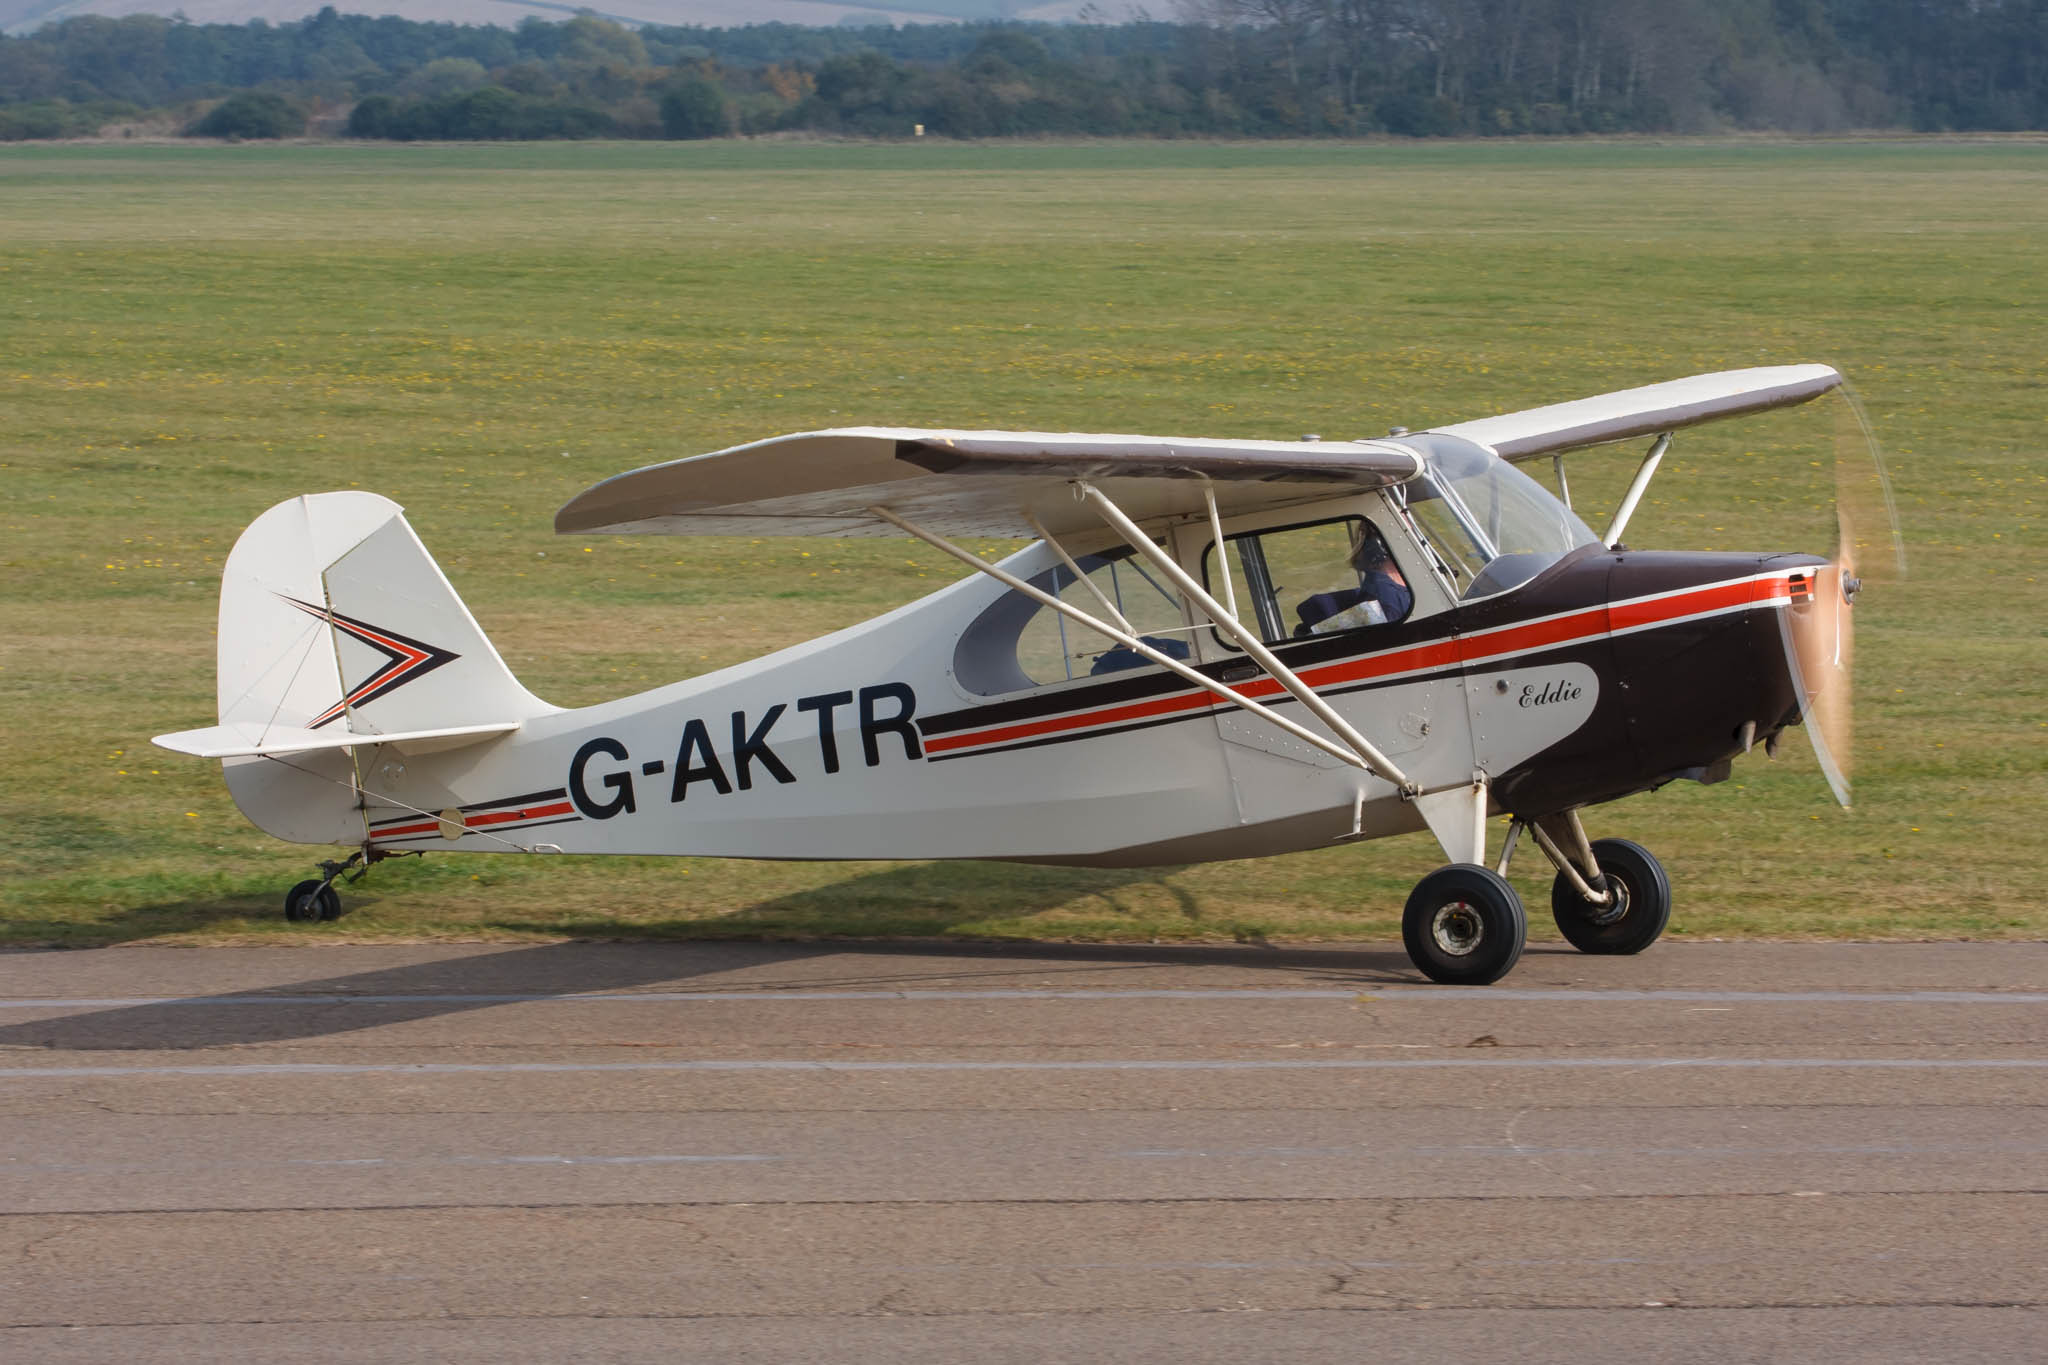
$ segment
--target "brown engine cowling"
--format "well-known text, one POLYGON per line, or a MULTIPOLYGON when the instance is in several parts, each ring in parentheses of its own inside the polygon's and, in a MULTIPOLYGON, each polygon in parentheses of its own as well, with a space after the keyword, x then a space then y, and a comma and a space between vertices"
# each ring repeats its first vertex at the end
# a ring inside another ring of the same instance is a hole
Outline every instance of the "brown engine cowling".
MULTIPOLYGON (((1515 616, 1609 604, 1618 634, 1567 650, 1566 655, 1593 668, 1602 680, 1600 700, 1585 725, 1561 742, 1495 778, 1495 797, 1504 808, 1527 818, 1611 800, 1679 779, 1719 781, 1748 742, 1760 743, 1800 715, 1801 699, 1788 654, 1783 605, 1770 602, 1629 631, 1625 603, 1689 588, 1741 581, 1784 569, 1826 569, 1826 561, 1811 555, 1593 550, 1569 557, 1511 596, 1515 616)), ((1484 629, 1507 604, 1478 603, 1462 629, 1484 629)))

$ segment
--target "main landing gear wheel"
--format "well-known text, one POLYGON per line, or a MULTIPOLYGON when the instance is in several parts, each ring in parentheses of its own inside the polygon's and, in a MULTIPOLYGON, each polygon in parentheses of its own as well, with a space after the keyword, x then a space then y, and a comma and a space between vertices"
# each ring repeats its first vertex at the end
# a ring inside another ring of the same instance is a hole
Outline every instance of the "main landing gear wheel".
POLYGON ((287 920, 293 922, 333 921, 340 917, 341 907, 338 894, 327 881, 320 879, 309 879, 294 885, 285 897, 284 909, 287 920))
POLYGON ((1577 949, 1588 954, 1621 955, 1640 953, 1662 934, 1670 917, 1671 894, 1667 876, 1659 861, 1640 845, 1624 839, 1601 839, 1589 844, 1597 864, 1616 900, 1606 907, 1586 900, 1562 871, 1553 883, 1552 908, 1559 931, 1577 949))
POLYGON ((1446 985, 1487 985, 1508 974, 1522 953, 1526 937, 1526 916, 1520 897, 1508 882, 1488 868, 1475 864, 1452 864, 1430 874, 1419 883, 1407 901, 1403 917, 1403 940, 1413 964, 1432 980, 1446 985))

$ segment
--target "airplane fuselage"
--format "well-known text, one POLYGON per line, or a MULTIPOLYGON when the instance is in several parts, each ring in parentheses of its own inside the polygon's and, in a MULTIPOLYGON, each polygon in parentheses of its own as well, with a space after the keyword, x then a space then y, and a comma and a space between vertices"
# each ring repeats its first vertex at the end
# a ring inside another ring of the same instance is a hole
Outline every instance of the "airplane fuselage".
MULTIPOLYGON (((1000 584, 972 577, 869 623, 729 669, 602 705, 541 715, 492 744, 410 756, 375 749, 364 766, 360 808, 326 799, 326 839, 384 850, 502 851, 531 846, 572 853, 692 854, 786 859, 981 858, 1140 866, 1262 855, 1422 828, 1422 818, 1389 781, 1344 765, 1162 669, 1129 670, 991 698, 961 685, 952 646, 1004 596, 1000 584)), ((1712 780, 1750 737, 1767 737, 1798 714, 1779 636, 1812 556, 1657 553, 1583 547, 1510 592, 1381 627, 1280 645, 1281 658, 1428 790, 1489 776, 1491 810, 1534 816, 1609 800, 1683 776, 1712 780)), ((1207 632, 1193 631, 1197 668, 1294 717, 1302 708, 1207 632)), ((262 775, 272 791, 244 807, 253 820, 305 803, 278 800, 276 769, 262 775)), ((1053 562, 1037 545, 1007 561, 1026 578, 1053 562)))

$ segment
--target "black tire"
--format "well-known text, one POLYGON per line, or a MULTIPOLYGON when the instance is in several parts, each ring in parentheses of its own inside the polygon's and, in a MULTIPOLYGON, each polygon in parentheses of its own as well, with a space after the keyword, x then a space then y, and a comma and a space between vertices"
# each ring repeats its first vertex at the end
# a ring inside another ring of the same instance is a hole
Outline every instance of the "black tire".
POLYGON ((287 920, 295 923, 314 922, 321 918, 319 899, 319 894, 326 886, 320 879, 309 879, 296 884, 287 892, 284 901, 284 912, 287 920))
POLYGON ((1589 845, 1599 868, 1621 900, 1619 907, 1601 907, 1582 897, 1562 871, 1553 882, 1552 903, 1554 919, 1561 933, 1578 951, 1599 955, 1627 955, 1641 952, 1655 942, 1667 926, 1671 910, 1671 892, 1666 874, 1658 860, 1639 844, 1623 839, 1602 839, 1589 845))
POLYGON ((338 893, 328 884, 319 879, 309 879, 294 885, 286 895, 284 903, 285 915, 288 921, 298 923, 334 920, 340 918, 341 908, 338 893))
POLYGON ((1434 982, 1456 985, 1485 985, 1503 978, 1520 958, 1526 939, 1526 916, 1520 897, 1509 883, 1486 867, 1474 864, 1452 864, 1433 872, 1418 884, 1406 903, 1403 918, 1403 942, 1414 965, 1434 982))

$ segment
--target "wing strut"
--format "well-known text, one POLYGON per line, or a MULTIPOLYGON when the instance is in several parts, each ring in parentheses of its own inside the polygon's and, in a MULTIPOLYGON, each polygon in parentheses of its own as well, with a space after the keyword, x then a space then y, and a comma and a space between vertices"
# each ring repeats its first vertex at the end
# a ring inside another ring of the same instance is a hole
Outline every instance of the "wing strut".
POLYGON ((1064 547, 1043 525, 1035 515, 1027 515, 1027 522, 1043 541, 1052 548, 1072 575, 1097 601, 1111 620, 1128 635, 1133 636, 1137 634, 1128 620, 1089 575, 1084 572, 1064 547))
POLYGON ((1672 441, 1672 433, 1667 431, 1659 435, 1646 455, 1624 497, 1618 506, 1602 539, 1603 543, 1611 547, 1619 545, 1621 536, 1639 501, 1657 470, 1672 441))
MULTIPOLYGON (((1037 587, 883 507, 873 505, 865 510, 963 563, 1129 649, 1228 702, 1238 706, 1352 767, 1378 772, 1364 756, 1273 711, 1270 707, 1158 650, 1133 633, 1095 617, 1068 602, 1037 587)), ((1396 784, 1406 788, 1406 780, 1396 771, 1379 773, 1396 784)), ((1047 538, 1049 543, 1071 567, 1072 561, 1061 546, 1047 538)))
POLYGON ((1206 507, 1225 593, 1224 605, 1227 613, 1234 620, 1237 616, 1237 604, 1226 545, 1222 530, 1213 482, 1205 477, 1203 481, 1206 507))
POLYGON ((1412 798, 1420 793, 1419 787, 1268 649, 1255 631, 1248 631, 1235 614, 1211 596, 1107 497, 1085 480, 1075 480, 1075 490, 1114 529, 1273 678, 1338 736, 1339 744, 1282 715, 1240 691, 1185 664, 1144 641, 1080 570, 1063 546, 1034 522, 1041 535, 1072 573, 1096 595, 1116 624, 1097 618, 1052 593, 1048 593, 882 506, 871 506, 865 510, 965 564, 1100 634, 1343 762, 1381 777, 1412 798))

